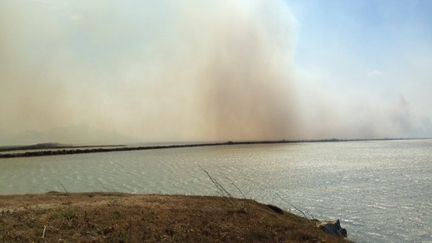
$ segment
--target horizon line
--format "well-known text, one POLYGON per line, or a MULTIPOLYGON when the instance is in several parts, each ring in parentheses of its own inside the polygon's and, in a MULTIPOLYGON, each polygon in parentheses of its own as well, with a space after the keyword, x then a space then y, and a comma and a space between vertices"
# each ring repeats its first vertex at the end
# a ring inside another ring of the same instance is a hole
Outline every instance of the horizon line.
POLYGON ((176 144, 157 145, 139 146, 117 145, 67 145, 56 143, 42 143, 24 146, 7 146, 11 148, 9 151, 4 145, 4 149, 0 152, 5 152, 25 150, 47 149, 40 151, 21 152, 13 153, 0 153, 0 158, 35 157, 73 154, 90 153, 115 152, 125 151, 146 150, 166 149, 175 148, 198 147, 214 146, 235 145, 268 144, 308 143, 331 142, 345 142, 368 141, 384 141, 407 140, 427 140, 432 138, 379 138, 367 139, 363 138, 351 139, 341 139, 331 138, 333 139, 293 140, 288 140, 284 139, 280 140, 266 140, 244 141, 207 142, 207 143, 176 144), (51 147, 47 147, 47 145, 51 145, 51 147), (56 149, 58 150, 51 150, 56 149))

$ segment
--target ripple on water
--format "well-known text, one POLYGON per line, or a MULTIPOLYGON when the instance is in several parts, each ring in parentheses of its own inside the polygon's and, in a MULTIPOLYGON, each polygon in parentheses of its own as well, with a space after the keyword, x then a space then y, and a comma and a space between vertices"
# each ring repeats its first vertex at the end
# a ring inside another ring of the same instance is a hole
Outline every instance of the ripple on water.
POLYGON ((243 197, 232 184, 233 181, 247 197, 266 203, 272 203, 295 212, 295 207, 308 211, 316 217, 324 219, 333 219, 340 218, 348 230, 351 240, 362 242, 412 242, 431 241, 432 216, 432 163, 432 142, 428 140, 408 141, 353 142, 339 143, 316 143, 239 146, 228 146, 105 153, 29 158, 17 158, 0 161, 0 194, 45 192, 52 190, 63 191, 62 184, 71 192, 88 191, 110 191, 140 193, 157 193, 218 195, 217 190, 199 166, 205 168, 231 192, 238 197, 243 197))

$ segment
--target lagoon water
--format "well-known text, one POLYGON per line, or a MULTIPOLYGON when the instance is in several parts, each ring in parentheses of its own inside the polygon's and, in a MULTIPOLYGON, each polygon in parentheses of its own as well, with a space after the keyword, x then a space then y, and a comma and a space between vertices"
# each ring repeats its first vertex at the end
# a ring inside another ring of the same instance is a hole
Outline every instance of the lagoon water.
POLYGON ((217 191, 201 168, 205 169, 225 186, 234 196, 243 197, 232 183, 238 186, 247 197, 266 203, 271 203, 296 213, 295 207, 304 210, 307 215, 322 219, 332 219, 341 218, 343 226, 347 228, 350 239, 359 242, 432 242, 432 140, 405 140, 403 141, 379 141, 250 145, 204 147, 101 153, 5 159, 0 159, 0 194, 41 193, 51 191, 83 192, 102 191, 199 195, 218 195, 217 191))

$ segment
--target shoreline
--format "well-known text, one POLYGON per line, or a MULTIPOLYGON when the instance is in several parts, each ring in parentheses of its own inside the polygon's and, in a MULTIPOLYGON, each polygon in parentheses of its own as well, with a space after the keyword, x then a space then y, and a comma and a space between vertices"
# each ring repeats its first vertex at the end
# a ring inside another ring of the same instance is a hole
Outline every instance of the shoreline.
POLYGON ((181 241, 186 242, 242 241, 253 242, 259 241, 276 242, 286 241, 303 242, 349 242, 349 240, 331 235, 318 228, 317 221, 304 218, 282 210, 275 206, 262 204, 252 200, 205 196, 163 195, 148 195, 117 193, 67 193, 51 192, 44 194, 10 195, 0 196, 0 241, 65 241, 98 242, 107 241, 140 242, 181 241))
MULTIPOLYGON (((384 138, 380 139, 333 139, 311 140, 280 140, 246 141, 231 141, 225 142, 203 143, 181 144, 154 145, 140 146, 114 145, 97 145, 73 146, 65 147, 67 146, 54 147, 39 151, 34 151, 10 153, 0 153, 0 159, 27 157, 51 156, 60 155, 92 153, 115 152, 127 151, 146 150, 168 149, 179 148, 202 147, 219 146, 242 145, 271 144, 285 144, 308 143, 317 143, 340 142, 350 142, 373 141, 387 141, 410 140, 418 140, 431 139, 429 138, 384 138)), ((34 147, 34 145, 30 145, 29 147, 34 147)), ((13 151, 19 151, 18 149, 13 151)), ((1 152, 7 152, 6 150, 1 152)))

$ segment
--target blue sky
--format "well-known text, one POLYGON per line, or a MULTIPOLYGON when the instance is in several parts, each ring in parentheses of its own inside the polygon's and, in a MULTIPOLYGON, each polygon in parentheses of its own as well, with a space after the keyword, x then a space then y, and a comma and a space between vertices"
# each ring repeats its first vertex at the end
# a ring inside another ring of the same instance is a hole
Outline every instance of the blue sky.
POLYGON ((313 65, 317 57, 332 58, 334 51, 348 55, 354 55, 361 61, 371 66, 377 66, 385 64, 391 59, 399 55, 397 49, 402 50, 408 48, 430 47, 432 42, 432 1, 405 0, 399 1, 388 1, 384 0, 376 1, 316 1, 287 1, 298 22, 299 28, 296 61, 300 64, 313 65))
MULTIPOLYGON (((295 62, 298 68, 308 75, 312 75, 316 82, 335 97, 339 96, 346 101, 358 99, 358 102, 389 104, 398 102, 397 100, 404 99, 410 107, 410 113, 423 123, 427 123, 432 117, 432 50, 432 7, 432 1, 408 0, 394 1, 382 0, 348 1, 338 0, 322 1, 316 0, 304 1, 286 0, 296 20, 296 35, 295 62)), ((430 131, 426 134, 432 135, 430 131)))

